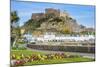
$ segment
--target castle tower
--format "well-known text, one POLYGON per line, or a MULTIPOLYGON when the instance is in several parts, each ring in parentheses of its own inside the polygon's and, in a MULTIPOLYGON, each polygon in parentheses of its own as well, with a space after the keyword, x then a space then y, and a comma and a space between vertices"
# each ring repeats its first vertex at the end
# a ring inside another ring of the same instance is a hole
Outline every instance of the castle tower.
POLYGON ((46 9, 45 10, 45 14, 47 15, 60 16, 60 10, 58 9, 48 8, 46 9))

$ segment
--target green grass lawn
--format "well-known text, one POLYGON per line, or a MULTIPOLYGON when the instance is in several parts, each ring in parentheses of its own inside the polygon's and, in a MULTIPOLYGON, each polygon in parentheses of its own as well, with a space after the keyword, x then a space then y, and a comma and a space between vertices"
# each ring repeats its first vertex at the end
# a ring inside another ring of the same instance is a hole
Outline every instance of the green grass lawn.
MULTIPOLYGON (((11 54, 19 55, 23 53, 23 54, 27 56, 28 55, 37 54, 35 55, 39 54, 42 55, 47 54, 51 54, 48 52, 38 51, 26 50, 11 50, 11 54)), ((71 54, 68 52, 64 53, 67 54, 71 54)))
MULTIPOLYGON (((83 58, 83 57, 74 57, 74 58, 62 58, 62 59, 47 59, 47 60, 36 60, 36 61, 28 62, 23 65, 58 64, 58 63, 72 63, 73 62, 74 63, 74 62, 89 62, 89 61, 94 61, 94 59, 90 59, 90 58, 83 58)), ((36 54, 37 56, 39 54, 43 55, 43 54, 48 54, 44 52, 39 52, 39 51, 31 51, 31 50, 11 50, 11 54, 20 55, 20 54, 23 54, 27 56, 28 55, 36 54)), ((49 53, 48 53, 49 54, 49 53)))
POLYGON ((42 54, 40 55, 47 54, 45 52, 41 52, 28 50, 11 50, 11 54, 19 55, 24 54, 25 56, 34 54, 38 55, 36 54, 42 54))

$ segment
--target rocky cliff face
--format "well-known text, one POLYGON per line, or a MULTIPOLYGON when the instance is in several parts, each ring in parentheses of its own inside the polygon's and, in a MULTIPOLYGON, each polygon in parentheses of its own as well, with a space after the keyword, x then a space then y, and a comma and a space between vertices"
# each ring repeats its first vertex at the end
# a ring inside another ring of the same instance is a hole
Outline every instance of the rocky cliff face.
MULTIPOLYGON (((42 23, 39 28, 40 29, 48 29, 46 30, 50 29, 55 29, 60 32, 64 33, 73 32, 78 32, 80 29, 80 27, 74 19, 70 19, 65 17, 54 17, 56 18, 52 18, 47 21, 42 23)), ((53 30, 51 30, 51 31, 52 31, 53 30)))

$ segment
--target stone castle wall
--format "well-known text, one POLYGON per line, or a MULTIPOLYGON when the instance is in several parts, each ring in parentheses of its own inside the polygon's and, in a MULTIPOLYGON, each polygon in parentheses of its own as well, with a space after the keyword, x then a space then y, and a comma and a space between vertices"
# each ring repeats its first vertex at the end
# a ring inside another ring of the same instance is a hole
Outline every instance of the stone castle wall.
POLYGON ((39 19, 45 17, 45 14, 43 13, 33 13, 31 18, 34 19, 39 19))
POLYGON ((64 17, 68 15, 66 12, 60 12, 60 10, 59 9, 47 8, 46 10, 45 8, 45 13, 33 13, 31 18, 34 19, 39 19, 44 17, 48 15, 52 15, 57 17, 62 16, 64 17))
POLYGON ((49 9, 45 9, 45 13, 46 15, 51 14, 55 15, 56 16, 60 16, 60 10, 58 9, 47 8, 49 9))

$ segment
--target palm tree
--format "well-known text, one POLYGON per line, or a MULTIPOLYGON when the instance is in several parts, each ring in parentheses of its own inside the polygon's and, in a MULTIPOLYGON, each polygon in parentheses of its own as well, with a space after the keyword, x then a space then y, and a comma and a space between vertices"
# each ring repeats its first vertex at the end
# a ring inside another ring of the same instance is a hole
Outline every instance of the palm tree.
POLYGON ((19 18, 16 11, 12 11, 14 12, 11 12, 11 34, 12 46, 15 46, 16 42, 18 39, 20 32, 18 31, 20 31, 18 22, 19 20, 19 18), (16 24, 15 26, 13 25, 16 24))
POLYGON ((16 11, 12 11, 14 12, 11 12, 11 23, 15 23, 19 21, 19 18, 16 11))
MULTIPOLYGON (((16 11, 12 11, 14 12, 11 12, 11 33, 14 27, 14 25, 13 24, 17 23, 19 20, 19 18, 16 11)), ((17 25, 18 27, 18 24, 17 25)))

